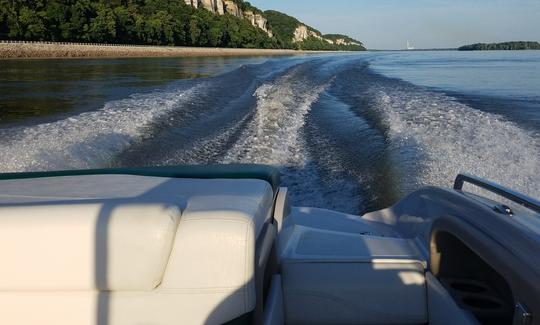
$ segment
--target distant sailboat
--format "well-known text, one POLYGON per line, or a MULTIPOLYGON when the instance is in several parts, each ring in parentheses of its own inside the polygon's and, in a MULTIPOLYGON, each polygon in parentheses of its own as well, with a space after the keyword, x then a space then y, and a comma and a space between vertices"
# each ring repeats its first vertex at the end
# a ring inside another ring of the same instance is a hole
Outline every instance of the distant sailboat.
POLYGON ((415 48, 408 40, 406 43, 406 48, 404 49, 409 50, 415 50, 415 48))

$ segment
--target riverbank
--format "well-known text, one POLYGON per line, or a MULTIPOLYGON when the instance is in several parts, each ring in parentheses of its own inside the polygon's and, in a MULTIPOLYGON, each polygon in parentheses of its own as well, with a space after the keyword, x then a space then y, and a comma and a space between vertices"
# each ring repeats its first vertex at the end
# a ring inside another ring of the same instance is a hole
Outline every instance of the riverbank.
POLYGON ((219 48, 181 47, 149 46, 129 45, 82 44, 72 43, 43 43, 35 42, 29 43, 17 42, 15 43, 0 43, 0 59, 34 59, 57 58, 110 58, 133 57, 212 57, 235 56, 268 56, 295 55, 309 53, 319 53, 317 52, 277 49, 253 49, 219 48))

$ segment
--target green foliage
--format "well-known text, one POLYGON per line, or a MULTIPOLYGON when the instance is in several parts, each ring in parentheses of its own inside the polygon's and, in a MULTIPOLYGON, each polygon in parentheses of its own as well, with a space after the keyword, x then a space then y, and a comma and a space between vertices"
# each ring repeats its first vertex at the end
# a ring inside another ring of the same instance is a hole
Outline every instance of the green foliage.
POLYGON ((264 12, 265 17, 268 19, 268 24, 274 35, 281 47, 291 49, 296 47, 292 42, 293 37, 295 29, 302 23, 295 18, 287 15, 277 11, 269 10, 264 12))
POLYGON ((533 42, 519 41, 517 42, 491 43, 487 44, 488 43, 479 43, 460 47, 458 50, 463 51, 486 50, 540 50, 540 42, 533 42))
POLYGON ((23 29, 21 32, 24 38, 33 39, 39 37, 45 30, 45 26, 43 21, 44 15, 44 11, 34 11, 25 6, 20 8, 19 21, 23 29))
MULTIPOLYGON (((265 48, 277 48, 327 50, 338 48, 315 38, 306 40, 300 44, 292 44, 292 35, 300 22, 294 18, 278 12, 272 11, 263 12, 250 4, 241 0, 234 0, 243 11, 249 11, 266 16, 275 35, 272 39, 262 30, 251 25, 247 20, 228 15, 217 15, 200 8, 196 9, 187 5, 181 0, 0 0, 0 39, 44 41, 63 41, 132 44, 172 45, 183 46, 265 48)), ((309 28, 318 34, 315 29, 309 28)))
POLYGON ((109 42, 115 38, 116 34, 116 20, 114 15, 114 11, 109 8, 103 3, 98 3, 96 10, 96 16, 92 20, 90 24, 89 33, 89 38, 98 42, 109 42))
MULTIPOLYGON (((173 1, 161 0, 0 0, 0 39, 88 42, 137 44, 231 47, 276 48, 277 42, 267 36, 265 32, 253 26, 244 20, 230 15, 216 15, 201 9, 195 9, 178 0, 173 1)), ((250 4, 241 2, 244 8, 253 8, 250 4)))

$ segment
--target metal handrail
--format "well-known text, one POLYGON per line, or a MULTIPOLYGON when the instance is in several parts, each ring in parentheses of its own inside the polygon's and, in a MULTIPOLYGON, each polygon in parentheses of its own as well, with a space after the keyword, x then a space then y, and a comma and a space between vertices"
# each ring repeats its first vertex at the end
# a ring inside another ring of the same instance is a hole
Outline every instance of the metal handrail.
POLYGON ((454 185, 454 189, 457 190, 462 191, 465 182, 472 184, 489 191, 499 195, 534 211, 540 214, 540 201, 537 200, 512 190, 493 182, 483 179, 479 177, 467 174, 458 174, 455 180, 454 185))

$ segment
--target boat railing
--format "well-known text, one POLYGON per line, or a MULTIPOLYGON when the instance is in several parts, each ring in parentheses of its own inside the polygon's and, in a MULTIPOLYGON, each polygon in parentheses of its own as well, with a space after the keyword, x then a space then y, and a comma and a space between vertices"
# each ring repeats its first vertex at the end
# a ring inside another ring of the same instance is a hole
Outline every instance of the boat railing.
POLYGON ((539 201, 527 196, 498 184, 481 178, 473 175, 467 174, 458 174, 455 180, 454 185, 454 190, 462 191, 465 183, 469 183, 496 194, 510 200, 536 212, 540 214, 540 201, 539 201))

